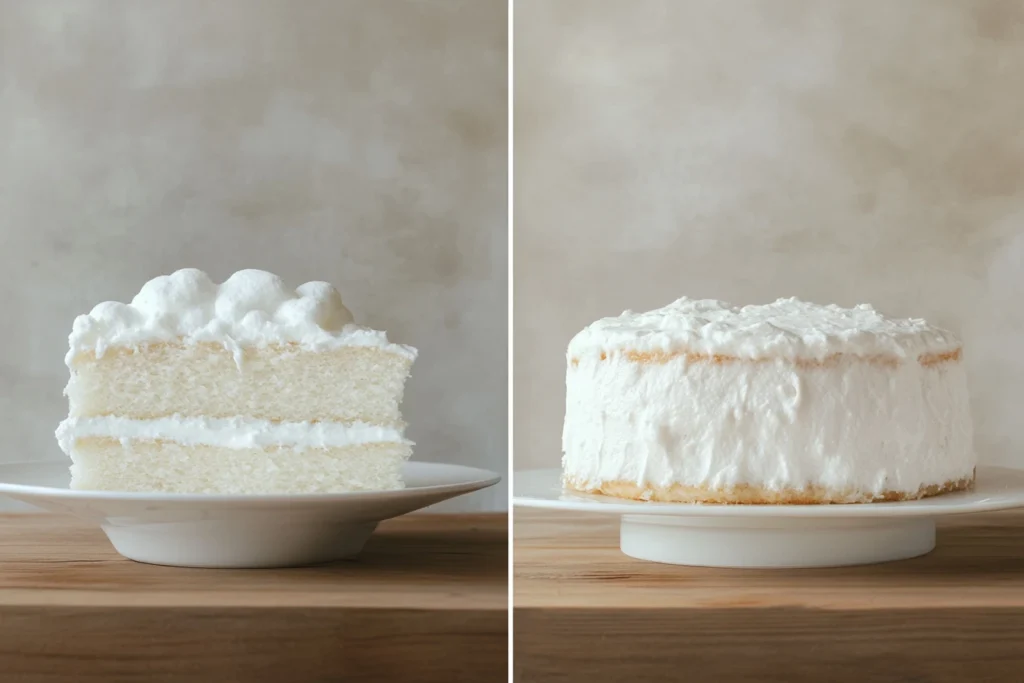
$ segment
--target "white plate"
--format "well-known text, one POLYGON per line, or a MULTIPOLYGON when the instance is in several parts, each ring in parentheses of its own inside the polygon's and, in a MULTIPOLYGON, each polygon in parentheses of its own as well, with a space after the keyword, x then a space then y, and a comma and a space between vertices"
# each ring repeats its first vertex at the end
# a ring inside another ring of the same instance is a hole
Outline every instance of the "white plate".
POLYGON ((633 501, 602 496, 563 492, 558 469, 520 471, 514 474, 513 503, 520 506, 620 515, 620 547, 625 554, 641 559, 673 564, 727 567, 805 567, 854 565, 904 559, 928 553, 935 547, 935 519, 941 516, 1001 510, 1024 507, 1024 470, 979 466, 974 491, 952 493, 916 501, 846 505, 707 505, 633 501))
POLYGON ((461 495, 497 484, 501 477, 491 471, 456 465, 408 462, 403 470, 407 488, 395 491, 286 495, 226 495, 82 491, 69 489, 68 462, 0 464, 0 494, 47 510, 70 514, 99 524, 120 554, 136 561, 157 564, 200 567, 278 567, 320 563, 357 555, 379 522, 461 495))

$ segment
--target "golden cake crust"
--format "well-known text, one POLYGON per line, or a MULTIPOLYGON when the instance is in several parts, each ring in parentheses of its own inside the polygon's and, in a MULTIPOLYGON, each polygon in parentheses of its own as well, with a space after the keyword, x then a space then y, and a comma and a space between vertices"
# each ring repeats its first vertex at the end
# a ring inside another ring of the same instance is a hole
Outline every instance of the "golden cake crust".
POLYGON ((719 490, 703 487, 675 484, 665 487, 642 486, 630 481, 614 481, 594 483, 580 482, 566 476, 563 482, 564 487, 570 491, 642 501, 715 504, 784 505, 856 504, 861 503, 892 502, 915 500, 952 492, 972 489, 975 481, 975 472, 968 477, 922 487, 916 491, 885 491, 878 495, 814 487, 803 489, 790 489, 774 490, 757 486, 745 485, 719 490))
MULTIPOLYGON (((631 362, 642 364, 664 364, 681 357, 685 357, 688 363, 710 363, 718 365, 738 362, 749 363, 758 363, 773 362, 778 359, 772 357, 756 358, 741 358, 729 355, 698 353, 683 349, 671 351, 641 351, 624 349, 616 353, 631 362)), ((790 361, 800 369, 834 367, 850 355, 837 352, 822 359, 797 358, 790 361)), ((917 362, 924 367, 936 366, 943 363, 960 361, 962 356, 962 347, 947 352, 919 354, 917 362)), ((892 356, 872 356, 868 357, 852 357, 860 361, 890 367, 897 367, 901 362, 899 358, 892 356)), ((609 358, 609 353, 601 352, 599 360, 604 361, 609 358)), ((580 359, 574 357, 569 361, 572 366, 577 366, 580 359)))

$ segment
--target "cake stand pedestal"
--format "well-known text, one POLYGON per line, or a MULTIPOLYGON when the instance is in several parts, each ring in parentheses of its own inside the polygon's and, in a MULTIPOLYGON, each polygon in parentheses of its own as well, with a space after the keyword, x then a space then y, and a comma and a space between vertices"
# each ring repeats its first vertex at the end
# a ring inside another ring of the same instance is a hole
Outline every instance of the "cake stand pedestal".
POLYGON ((116 550, 126 558, 145 563, 175 566, 223 568, 230 567, 263 568, 314 565, 347 558, 359 554, 378 524, 314 524, 292 523, 285 514, 278 513, 276 520, 271 514, 251 515, 242 519, 218 519, 172 523, 140 524, 103 524, 102 528, 116 550))
POLYGON ((821 567, 876 563, 910 558, 926 554, 935 547, 935 522, 932 518, 830 519, 723 517, 681 517, 625 514, 620 519, 620 546, 623 553, 635 558, 662 563, 699 566, 749 568, 821 567))
POLYGON ((330 562, 360 554, 378 523, 497 483, 501 478, 493 472, 455 465, 409 462, 402 471, 406 487, 397 490, 298 494, 185 494, 158 492, 125 492, 70 489, 67 462, 0 463, 0 494, 41 509, 72 515, 101 527, 117 551, 129 559, 152 564, 223 569, 291 567, 330 562))
POLYGON ((657 563, 711 567, 766 568, 835 567, 901 560, 925 555, 936 547, 936 521, 948 516, 998 511, 1024 507, 1024 470, 980 466, 973 490, 950 493, 920 500, 864 504, 832 505, 710 505, 640 501, 563 491, 559 469, 520 471, 515 473, 513 502, 518 506, 618 517, 619 547, 626 556, 657 563))

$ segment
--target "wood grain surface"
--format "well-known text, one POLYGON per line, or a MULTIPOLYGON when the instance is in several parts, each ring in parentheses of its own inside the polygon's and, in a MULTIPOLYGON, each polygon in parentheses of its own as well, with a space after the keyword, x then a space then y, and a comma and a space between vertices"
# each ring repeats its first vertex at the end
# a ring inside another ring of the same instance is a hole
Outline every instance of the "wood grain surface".
POLYGON ((503 681, 507 679, 507 517, 503 515, 412 515, 383 523, 357 559, 314 567, 276 570, 221 570, 172 568, 135 563, 118 556, 99 529, 68 517, 36 514, 0 516, 0 681, 80 681, 84 682, 161 681, 503 681))
POLYGON ((1024 513, 1015 512, 954 517, 940 523, 937 549, 926 557, 864 567, 796 570, 731 570, 683 567, 642 562, 623 555, 618 548, 618 517, 515 509, 514 656, 516 682, 686 681, 871 682, 981 682, 1024 681, 1024 513))

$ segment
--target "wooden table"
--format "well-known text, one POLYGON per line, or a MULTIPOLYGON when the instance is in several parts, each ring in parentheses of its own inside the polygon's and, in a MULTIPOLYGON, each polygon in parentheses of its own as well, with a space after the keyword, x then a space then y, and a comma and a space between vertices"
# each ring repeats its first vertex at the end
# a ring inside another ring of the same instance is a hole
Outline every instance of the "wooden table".
POLYGON ((662 565, 634 560, 619 553, 616 517, 515 509, 514 646, 515 680, 522 683, 627 681, 631 683, 665 681, 731 681, 919 683, 1024 681, 1024 512, 954 517, 940 524, 937 550, 921 558, 873 566, 806 570, 726 570, 662 565))
POLYGON ((220 570, 172 568, 134 563, 117 555, 99 529, 68 517, 35 514, 0 516, 0 682, 63 681, 114 683, 124 681, 382 681, 507 681, 507 517, 503 515, 413 515, 383 523, 358 559, 318 567, 278 570, 220 570))

